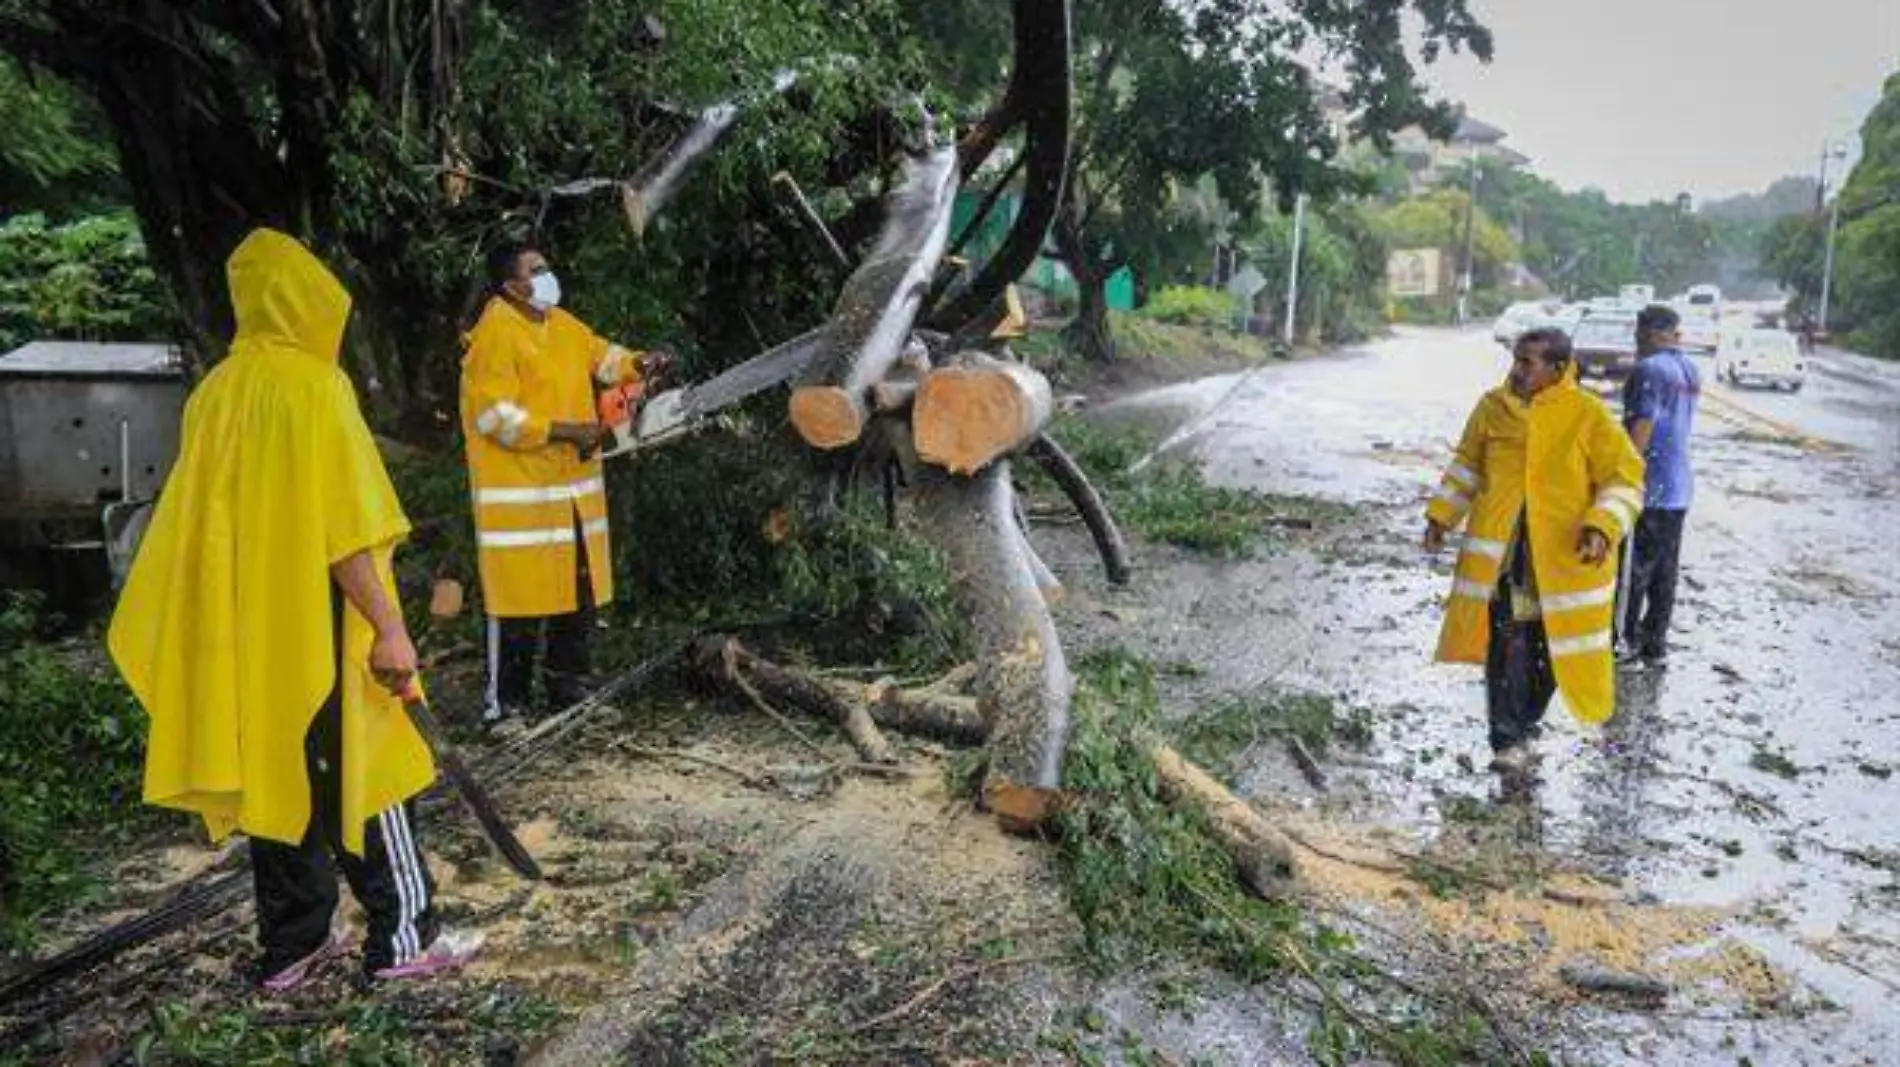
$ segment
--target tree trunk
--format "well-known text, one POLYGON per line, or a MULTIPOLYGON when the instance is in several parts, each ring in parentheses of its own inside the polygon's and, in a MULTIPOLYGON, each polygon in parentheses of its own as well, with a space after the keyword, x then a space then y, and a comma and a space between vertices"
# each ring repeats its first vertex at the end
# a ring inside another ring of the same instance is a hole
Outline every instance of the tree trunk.
POLYGON ((1106 284, 1113 271, 1106 265, 1097 263, 1076 217, 1079 209, 1072 203, 1065 206, 1062 216, 1052 230, 1058 252, 1073 278, 1078 290, 1078 310, 1067 331, 1070 346, 1092 362, 1107 363, 1115 359, 1115 347, 1108 315, 1106 284))
POLYGON ((824 332, 824 344, 790 399, 790 420, 803 439, 814 448, 831 450, 857 443, 870 417, 867 393, 897 363, 945 249, 956 188, 957 160, 955 147, 947 147, 906 163, 905 176, 886 198, 889 215, 877 241, 848 280, 824 332))
POLYGON ((972 474, 1002 457, 1013 454, 1034 440, 1053 413, 1053 395, 1048 379, 1025 364, 1001 360, 979 353, 960 353, 952 364, 927 373, 917 389, 912 418, 915 445, 919 459, 957 474, 972 474))
POLYGON ((923 533, 946 553, 960 607, 971 621, 978 640, 976 691, 979 708, 991 726, 984 801, 1005 829, 1018 832, 1034 829, 1054 814, 1060 795, 1062 761, 1070 729, 1070 704, 1074 687, 1054 625, 1019 530, 1007 461, 1000 461, 970 479, 953 476, 926 464, 918 468, 918 515, 923 533))

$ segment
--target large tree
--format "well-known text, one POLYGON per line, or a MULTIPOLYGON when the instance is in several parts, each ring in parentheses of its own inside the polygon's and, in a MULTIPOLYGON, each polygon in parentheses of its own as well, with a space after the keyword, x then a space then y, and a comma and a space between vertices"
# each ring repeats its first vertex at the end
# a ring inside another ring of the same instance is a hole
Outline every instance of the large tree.
POLYGON ((602 0, 584 5, 545 5, 524 0, 0 0, 0 48, 38 74, 52 74, 98 103, 155 263, 171 287, 201 357, 214 359, 231 327, 221 271, 225 256, 251 227, 271 224, 312 241, 345 275, 358 302, 351 358, 378 415, 421 436, 443 426, 454 396, 457 307, 485 243, 536 228, 589 270, 591 310, 619 329, 637 325, 690 336, 708 326, 719 340, 752 346, 779 330, 780 306, 823 303, 812 271, 792 251, 798 230, 775 211, 767 179, 780 166, 862 195, 882 166, 877 122, 858 120, 895 85, 881 56, 895 17, 886 0, 855 0, 818 14, 800 0, 602 0), (628 177, 704 105, 769 87, 775 70, 836 53, 854 54, 850 63, 812 64, 793 104, 763 104, 770 131, 710 169, 709 190, 691 192, 697 216, 634 245, 612 197, 552 198, 550 190, 570 177, 628 177), (739 286, 749 299, 741 314, 709 314, 716 302, 737 297, 714 279, 739 286))
POLYGON ((1407 47, 1406 14, 1420 15, 1420 55, 1429 62, 1448 47, 1490 58, 1490 34, 1469 15, 1463 0, 1371 0, 1354 4, 1307 0, 1288 5, 1241 0, 1104 0, 1078 9, 1076 134, 1070 185, 1052 234, 1055 249, 1077 282, 1080 306, 1074 330, 1081 350, 1094 359, 1113 358, 1104 291, 1108 278, 1127 264, 1153 270, 1195 215, 1173 210, 1181 190, 1207 177, 1226 205, 1245 218, 1270 194, 1286 204, 1299 192, 1324 198, 1352 185, 1351 175, 1333 162, 1346 133, 1381 141, 1392 132, 1416 123, 1443 133, 1449 115, 1426 98, 1407 47), (1340 106, 1352 128, 1334 131, 1322 111, 1323 88, 1307 57, 1322 57, 1321 69, 1344 82, 1340 106))
POLYGON ((1854 342, 1876 355, 1900 360, 1900 73, 1887 79, 1882 98, 1863 123, 1861 134, 1862 155, 1840 192, 1840 226, 1836 239, 1836 287, 1840 324, 1830 321, 1830 329, 1844 326, 1853 331, 1854 342))

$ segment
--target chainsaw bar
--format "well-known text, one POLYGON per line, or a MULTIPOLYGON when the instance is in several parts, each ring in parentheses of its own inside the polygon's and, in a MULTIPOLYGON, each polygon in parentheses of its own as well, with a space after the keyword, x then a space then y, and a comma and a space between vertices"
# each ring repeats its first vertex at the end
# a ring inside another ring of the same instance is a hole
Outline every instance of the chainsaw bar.
POLYGON ((794 338, 696 385, 666 391, 650 397, 641 408, 635 433, 601 455, 610 457, 664 443, 694 430, 718 412, 749 397, 794 379, 809 366, 823 345, 826 330, 818 328, 794 338))

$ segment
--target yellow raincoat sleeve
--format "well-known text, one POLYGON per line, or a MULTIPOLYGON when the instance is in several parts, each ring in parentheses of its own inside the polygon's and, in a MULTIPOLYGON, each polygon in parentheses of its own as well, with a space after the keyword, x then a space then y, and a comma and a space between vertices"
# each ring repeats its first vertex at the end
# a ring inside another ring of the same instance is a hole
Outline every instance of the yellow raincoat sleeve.
POLYGON ((537 449, 547 445, 550 420, 548 413, 533 411, 521 399, 521 381, 516 364, 519 355, 505 337, 479 327, 472 338, 463 366, 463 383, 475 429, 503 447, 520 452, 537 449))
POLYGON ((1592 505, 1584 520, 1584 527, 1599 530, 1614 544, 1630 535, 1644 503, 1645 463, 1625 431, 1599 402, 1595 407, 1585 439, 1589 474, 1595 495, 1592 505))
POLYGON ((602 386, 630 385, 643 392, 643 381, 639 366, 640 357, 645 353, 606 340, 575 319, 576 324, 585 333, 592 377, 602 386))
POLYGON ((1452 460, 1442 475, 1438 490, 1427 507, 1427 519, 1449 530, 1457 528, 1469 512, 1472 502, 1482 487, 1483 472, 1485 468, 1485 440, 1484 419, 1488 398, 1479 402, 1469 417, 1452 460))

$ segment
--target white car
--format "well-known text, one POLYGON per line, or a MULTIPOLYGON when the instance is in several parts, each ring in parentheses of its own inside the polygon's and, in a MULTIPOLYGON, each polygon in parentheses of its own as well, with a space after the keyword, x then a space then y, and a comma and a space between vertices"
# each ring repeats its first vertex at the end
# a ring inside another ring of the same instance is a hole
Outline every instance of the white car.
POLYGON ((1711 355, 1722 346, 1722 331, 1720 321, 1705 305, 1685 304, 1679 310, 1679 343, 1684 351, 1711 355))
POLYGON ((1493 339, 1506 348, 1511 348, 1519 336, 1531 329, 1544 325, 1552 305, 1545 302, 1518 302, 1507 307, 1494 323, 1493 339))
POLYGON ((1717 372, 1733 385, 1756 384, 1771 388, 1798 391, 1804 386, 1808 361, 1794 335, 1780 330, 1758 329, 1733 333, 1726 341, 1717 364, 1717 372))

